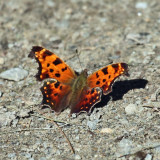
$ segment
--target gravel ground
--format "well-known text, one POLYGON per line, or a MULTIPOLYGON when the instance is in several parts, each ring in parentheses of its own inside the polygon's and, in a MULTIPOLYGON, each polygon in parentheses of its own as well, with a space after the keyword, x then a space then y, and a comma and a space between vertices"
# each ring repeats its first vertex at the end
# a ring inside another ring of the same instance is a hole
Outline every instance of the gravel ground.
POLYGON ((6 160, 10 159, 15 160, 19 159, 28 160, 43 160, 60 159, 65 160, 80 159, 84 160, 88 159, 97 160, 107 159, 130 160, 160 160, 160 42, 160 4, 159 0, 145 0, 141 1, 125 0, 114 1, 110 0, 68 0, 64 1, 60 0, 13 0, 1 0, 0 3, 0 159, 6 160), (101 102, 97 104, 90 116, 84 114, 68 116, 69 108, 57 116, 47 108, 41 109, 42 96, 39 89, 43 83, 37 82, 34 76, 37 72, 37 63, 33 60, 27 57, 33 45, 39 45, 53 51, 77 71, 80 72, 86 67, 90 73, 113 62, 126 62, 129 66, 130 77, 121 76, 114 84, 112 93, 103 97, 101 102), (63 134, 52 121, 46 117, 49 117, 56 121, 68 138, 76 153, 72 153, 70 146, 63 134), (83 69, 81 68, 75 51, 77 48, 80 52, 80 59, 83 69))

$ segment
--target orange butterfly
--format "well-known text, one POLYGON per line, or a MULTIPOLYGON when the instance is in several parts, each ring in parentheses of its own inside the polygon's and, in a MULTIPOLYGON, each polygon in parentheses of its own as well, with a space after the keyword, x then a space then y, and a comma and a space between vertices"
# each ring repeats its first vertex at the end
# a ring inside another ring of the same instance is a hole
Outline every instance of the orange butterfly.
POLYGON ((38 80, 43 80, 47 78, 51 78, 46 81, 41 89, 43 95, 43 99, 42 103, 48 105, 57 113, 59 113, 65 109, 65 108, 70 107, 71 111, 70 113, 90 112, 92 107, 97 103, 101 101, 102 90, 104 95, 107 95, 112 90, 112 85, 116 78, 123 74, 128 74, 128 65, 125 63, 120 63, 109 65, 99 70, 88 76, 86 68, 82 73, 78 74, 71 69, 68 65, 57 56, 53 53, 46 49, 39 46, 34 46, 30 52, 29 57, 35 57, 35 58, 39 64, 38 73, 36 76, 38 80))

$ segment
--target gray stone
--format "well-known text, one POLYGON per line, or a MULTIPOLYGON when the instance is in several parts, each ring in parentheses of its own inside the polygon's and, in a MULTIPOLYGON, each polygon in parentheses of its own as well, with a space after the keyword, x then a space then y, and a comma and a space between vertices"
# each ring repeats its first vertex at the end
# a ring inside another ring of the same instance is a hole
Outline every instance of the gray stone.
POLYGON ((14 158, 16 155, 16 153, 9 153, 8 156, 10 158, 14 158))
POLYGON ((28 112, 29 114, 29 110, 21 110, 19 114, 19 116, 23 118, 24 117, 25 117, 29 116, 28 112))
POLYGON ((152 160, 152 155, 148 154, 147 155, 144 160, 152 160))
POLYGON ((10 69, 0 73, 0 78, 7 79, 8 80, 19 81, 23 79, 28 75, 28 71, 25 70, 21 68, 12 68, 10 69))
POLYGON ((25 157, 27 158, 31 158, 32 155, 29 153, 25 153, 25 157))
POLYGON ((82 158, 78 155, 75 155, 75 159, 80 160, 82 158))
POLYGON ((137 2, 135 6, 137 9, 146 9, 148 6, 149 5, 145 2, 137 2))
POLYGON ((97 124, 99 121, 100 120, 96 120, 92 121, 88 121, 87 123, 87 125, 91 130, 95 130, 97 128, 97 124))
POLYGON ((12 122, 12 126, 15 127, 17 126, 19 120, 18 119, 14 119, 12 122))
POLYGON ((50 1, 48 0, 47 3, 48 6, 50 7, 54 7, 55 5, 56 4, 52 1, 50 1))
POLYGON ((16 118, 15 113, 15 111, 11 112, 8 112, 0 114, 0 127, 7 126, 5 125, 10 125, 11 121, 15 119, 16 118))
POLYGON ((126 108, 125 106, 125 110, 126 114, 130 115, 136 113, 137 111, 137 105, 135 104, 129 104, 126 108))
POLYGON ((130 154, 132 149, 133 149, 132 141, 131 141, 127 139, 123 139, 119 142, 117 150, 117 156, 122 155, 126 155, 130 154))

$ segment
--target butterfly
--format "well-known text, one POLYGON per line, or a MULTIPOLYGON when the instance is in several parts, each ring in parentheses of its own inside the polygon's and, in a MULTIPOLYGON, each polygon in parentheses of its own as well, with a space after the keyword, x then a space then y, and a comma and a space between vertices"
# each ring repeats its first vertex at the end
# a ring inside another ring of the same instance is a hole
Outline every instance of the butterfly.
POLYGON ((106 95, 112 91, 112 86, 116 78, 123 74, 128 75, 128 65, 125 63, 118 63, 109 65, 99 70, 88 76, 86 68, 79 74, 73 70, 62 60, 58 56, 46 49, 42 47, 38 46, 33 46, 29 55, 29 57, 35 58, 39 65, 38 69, 38 73, 36 76, 37 79, 41 81, 46 79, 43 86, 42 85, 41 91, 43 95, 43 99, 42 104, 48 105, 53 110, 58 114, 62 112, 65 109, 69 107, 71 109, 70 114, 75 113, 77 114, 81 112, 85 112, 90 113, 93 106, 101 101, 102 94, 106 95))

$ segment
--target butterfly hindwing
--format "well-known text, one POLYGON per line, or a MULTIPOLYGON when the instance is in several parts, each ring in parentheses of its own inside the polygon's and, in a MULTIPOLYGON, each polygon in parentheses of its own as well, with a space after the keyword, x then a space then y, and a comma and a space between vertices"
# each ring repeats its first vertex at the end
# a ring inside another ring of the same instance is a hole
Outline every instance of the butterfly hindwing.
POLYGON ((52 110, 53 110, 57 113, 59 113, 66 108, 67 108, 68 104, 69 103, 67 98, 71 90, 71 87, 67 85, 62 84, 58 81, 54 80, 50 80, 50 81, 45 82, 42 88, 41 87, 41 91, 43 95, 43 99, 42 103, 50 106, 52 110))
POLYGON ((101 96, 102 92, 100 88, 87 88, 89 89, 84 89, 84 90, 79 101, 76 105, 72 106, 71 107, 71 114, 74 113, 86 112, 88 113, 90 112, 92 107, 97 103, 101 101, 101 96))
POLYGON ((74 71, 63 61, 56 55, 48 50, 45 49, 45 48, 38 46, 34 46, 31 51, 29 55, 29 57, 35 57, 35 58, 39 64, 39 68, 38 69, 39 71, 36 77, 37 77, 38 80, 42 80, 48 78, 53 78, 59 81, 60 82, 64 83, 68 83, 72 81, 76 76, 74 71))
POLYGON ((105 67, 95 72, 89 76, 87 80, 88 86, 92 88, 96 87, 100 87, 103 91, 104 96, 105 95, 108 94, 111 90, 112 85, 116 78, 118 78, 120 75, 125 74, 127 75, 128 74, 127 70, 128 72, 128 65, 125 63, 116 63, 118 64, 113 64, 105 67))

